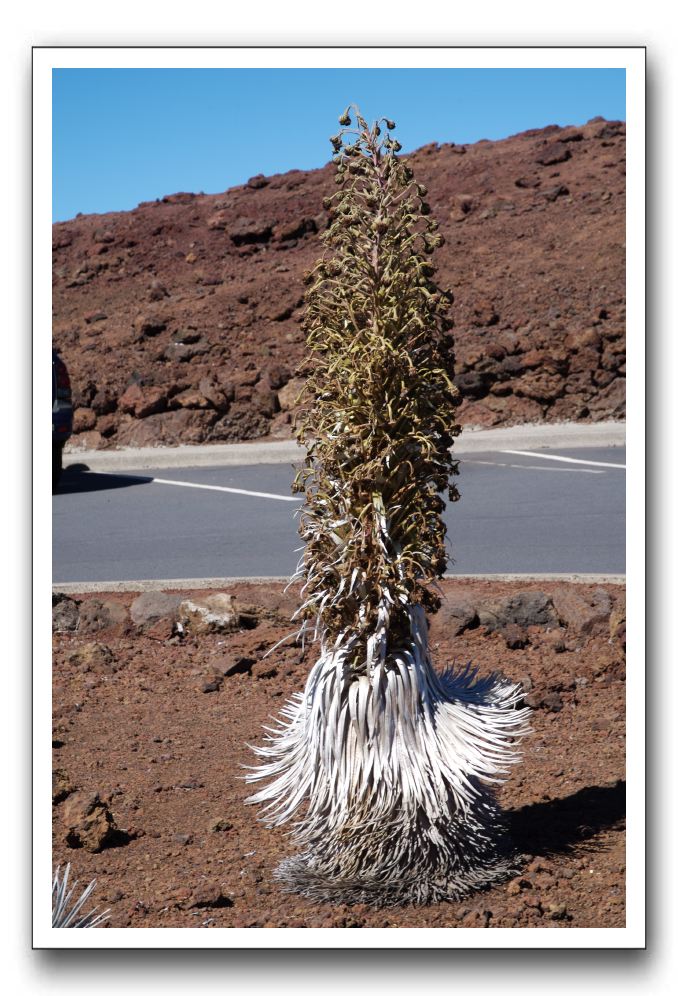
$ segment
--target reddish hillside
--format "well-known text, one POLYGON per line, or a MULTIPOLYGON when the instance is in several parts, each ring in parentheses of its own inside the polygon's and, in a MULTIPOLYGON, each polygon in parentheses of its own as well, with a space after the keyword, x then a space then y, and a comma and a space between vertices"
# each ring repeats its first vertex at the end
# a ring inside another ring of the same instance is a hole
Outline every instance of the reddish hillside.
MULTIPOLYGON (((255 178, 220 195, 180 193, 142 204, 132 211, 79 217, 53 226, 53 339, 68 364, 76 392, 76 442, 89 447, 216 442, 289 435, 290 410, 301 382, 294 372, 304 363, 304 337, 300 330, 305 274, 320 252, 319 234, 329 222, 321 201, 334 190, 333 167, 255 178)), ((581 128, 555 126, 467 146, 431 144, 410 155, 417 179, 428 186, 430 203, 447 243, 434 257, 441 285, 451 288, 455 298, 456 380, 465 399, 459 416, 464 425, 496 425, 530 421, 595 420, 623 417, 625 390, 625 125, 597 118, 581 128)))

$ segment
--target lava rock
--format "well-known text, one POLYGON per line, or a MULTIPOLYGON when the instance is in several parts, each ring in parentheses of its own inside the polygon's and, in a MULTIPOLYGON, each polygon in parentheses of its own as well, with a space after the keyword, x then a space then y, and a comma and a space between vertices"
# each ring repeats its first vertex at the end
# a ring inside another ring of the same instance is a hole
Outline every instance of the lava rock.
POLYGON ((537 157, 537 162, 542 165, 547 166, 559 164, 568 160, 572 157, 572 153, 566 144, 557 141, 549 144, 546 147, 537 157))
POLYGON ((532 189, 539 188, 541 184, 541 179, 537 176, 524 176, 515 180, 514 183, 516 187, 526 189, 532 189))
POLYGON ((484 626, 490 630, 503 629, 510 624, 514 624, 520 627, 537 626, 548 626, 557 623, 558 619, 551 598, 541 591, 525 591, 509 596, 497 601, 488 601, 480 604, 478 608, 478 617, 480 625, 484 626))
POLYGON ((96 427, 97 421, 95 412, 89 408, 76 408, 73 415, 73 433, 81 433, 92 430, 96 427))
POLYGON ((110 629, 124 629, 130 621, 124 605, 114 599, 93 599, 85 599, 80 603, 78 632, 82 634, 91 634, 110 629))
POLYGON ((130 607, 130 616, 134 624, 138 626, 144 626, 154 623, 160 619, 169 616, 173 616, 182 600, 181 596, 158 591, 149 591, 141 594, 134 599, 130 607))
POLYGON ((211 886, 207 885, 200 887, 194 891, 187 905, 187 909, 206 908, 224 908, 233 907, 234 903, 231 897, 224 894, 222 887, 218 885, 211 886))
POLYGON ((274 222, 264 219, 241 218, 241 219, 229 225, 228 233, 233 243, 238 246, 262 243, 267 243, 273 234, 274 222))
POLYGON ((310 217, 301 217, 288 222, 276 225, 273 231, 274 237, 281 241, 303 238, 306 234, 315 234, 318 229, 315 219, 310 217))
POLYGON ((208 341, 201 339, 196 342, 176 341, 169 344, 162 353, 165 360, 187 363, 197 357, 202 356, 209 352, 210 347, 208 341))
MULTIPOLYGON (((159 335, 167 329, 168 323, 168 319, 166 316, 157 314, 145 314, 137 317, 134 322, 134 329, 140 339, 152 339, 159 335)), ((153 290, 152 293, 160 293, 161 286, 155 280, 152 285, 153 290)))
POLYGON ((52 801, 54 805, 59 804, 76 790, 65 770, 57 768, 52 771, 52 801))
POLYGON ((167 392, 161 387, 142 387, 137 384, 133 384, 127 388, 118 401, 118 409, 123 413, 131 414, 136 418, 143 418, 164 411, 167 406, 167 392))
POLYGON ((510 623, 501 630, 501 634, 505 641, 507 648, 512 650, 521 649, 529 644, 529 636, 523 628, 514 623, 510 623))
POLYGON ((569 195, 570 191, 565 185, 560 184, 543 191, 543 195, 548 202, 553 202, 560 197, 569 195))
POLYGON ((77 630, 79 622, 79 602, 62 593, 53 593, 52 598, 52 630, 56 633, 60 633, 73 632, 77 630))
POLYGON ((225 819, 217 819, 208 826, 208 831, 212 833, 218 833, 227 832, 233 829, 233 824, 229 821, 225 819))
POLYGON ((474 399, 484 397, 488 390, 493 378, 486 372, 480 372, 476 370, 454 376, 454 383, 464 398, 474 399))
POLYGON ((553 603, 560 622, 570 630, 582 635, 591 635, 601 633, 609 629, 609 623, 612 605, 612 599, 605 589, 599 588, 591 592, 585 589, 581 591, 575 590, 573 586, 563 586, 554 590, 553 595, 553 603))
POLYGON ((453 597, 449 596, 442 600, 439 610, 430 619, 429 623, 431 640, 440 639, 447 637, 455 637, 467 630, 478 626, 478 616, 475 604, 469 599, 462 596, 453 597))
POLYGON ((268 185, 269 179, 263 174, 258 174, 253 176, 246 181, 246 186, 251 189, 260 189, 268 185))
POLYGON ((287 381, 283 387, 279 390, 277 395, 280 408, 283 411, 288 411, 295 407, 298 396, 304 385, 305 381, 300 378, 296 377, 287 381))
POLYGON ((243 674, 252 675, 252 669, 255 663, 253 659, 245 657, 239 657, 232 662, 225 664, 222 669, 223 677, 230 677, 239 674, 243 674))
POLYGON ((119 832, 114 819, 106 803, 101 800, 98 793, 80 791, 74 793, 64 802, 61 813, 61 817, 65 830, 64 838, 67 845, 72 848, 83 848, 91 853, 97 853, 116 842, 119 832))
POLYGON ((238 628, 238 613, 233 596, 223 592, 217 592, 204 597, 198 597, 182 600, 177 608, 177 620, 185 628, 196 634, 202 634, 218 632, 227 632, 238 628))
POLYGON ((116 657, 112 650, 107 645, 96 642, 87 642, 76 648, 68 654, 66 659, 70 665, 85 673, 106 674, 114 674, 118 669, 119 665, 116 657))

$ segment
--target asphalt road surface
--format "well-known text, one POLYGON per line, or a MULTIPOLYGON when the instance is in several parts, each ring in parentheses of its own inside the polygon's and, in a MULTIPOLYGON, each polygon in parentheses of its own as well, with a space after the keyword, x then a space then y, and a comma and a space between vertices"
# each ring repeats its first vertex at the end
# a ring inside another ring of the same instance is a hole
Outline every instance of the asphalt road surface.
MULTIPOLYGON (((290 576, 300 555, 295 513, 302 501, 289 492, 294 470, 289 464, 131 470, 111 472, 90 471, 76 464, 65 470, 60 491, 53 498, 53 583, 129 581, 194 578, 290 576)), ((444 512, 450 543, 449 573, 625 573, 625 448, 585 448, 471 453, 461 458, 458 482, 462 497, 444 512)))

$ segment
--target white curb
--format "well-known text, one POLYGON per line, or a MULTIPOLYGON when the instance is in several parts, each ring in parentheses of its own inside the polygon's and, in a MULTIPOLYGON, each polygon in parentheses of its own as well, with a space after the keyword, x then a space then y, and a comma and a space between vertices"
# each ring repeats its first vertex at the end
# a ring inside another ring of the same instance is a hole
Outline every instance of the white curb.
MULTIPOLYGON (((158 591, 187 590, 226 588, 242 584, 286 584, 290 581, 289 577, 272 576, 264 577, 187 578, 177 579, 56 583, 51 587, 54 593, 72 594, 158 591)), ((480 580, 501 582, 556 581, 586 584, 603 584, 626 585, 626 575, 618 574, 557 573, 525 574, 507 573, 505 574, 445 574, 445 580, 480 580)))
MULTIPOLYGON (((116 450, 79 450, 72 446, 66 446, 64 465, 85 464, 92 471, 138 470, 177 467, 202 467, 274 464, 299 464, 305 453, 292 439, 278 442, 250 442, 193 446, 129 448, 116 450)), ((496 429, 466 428, 455 442, 453 452, 461 456, 472 453, 498 451, 509 448, 533 450, 549 448, 611 447, 625 446, 626 426, 624 422, 602 422, 594 423, 528 424, 496 429)))

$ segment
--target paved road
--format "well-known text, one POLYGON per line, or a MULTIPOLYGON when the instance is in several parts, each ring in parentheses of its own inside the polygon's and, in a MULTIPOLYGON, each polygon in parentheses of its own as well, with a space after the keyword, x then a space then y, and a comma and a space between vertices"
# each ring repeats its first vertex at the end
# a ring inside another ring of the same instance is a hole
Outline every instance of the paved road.
MULTIPOLYGON (((106 472, 86 470, 76 464, 65 470, 61 491, 53 498, 53 579, 55 583, 184 578, 291 575, 299 558, 295 513, 302 501, 289 495, 293 469, 285 464, 211 467, 181 467, 106 472)), ((469 453, 461 458, 459 484, 463 498, 444 512, 453 560, 448 568, 451 573, 625 573, 625 449, 617 446, 534 451, 469 453)))

